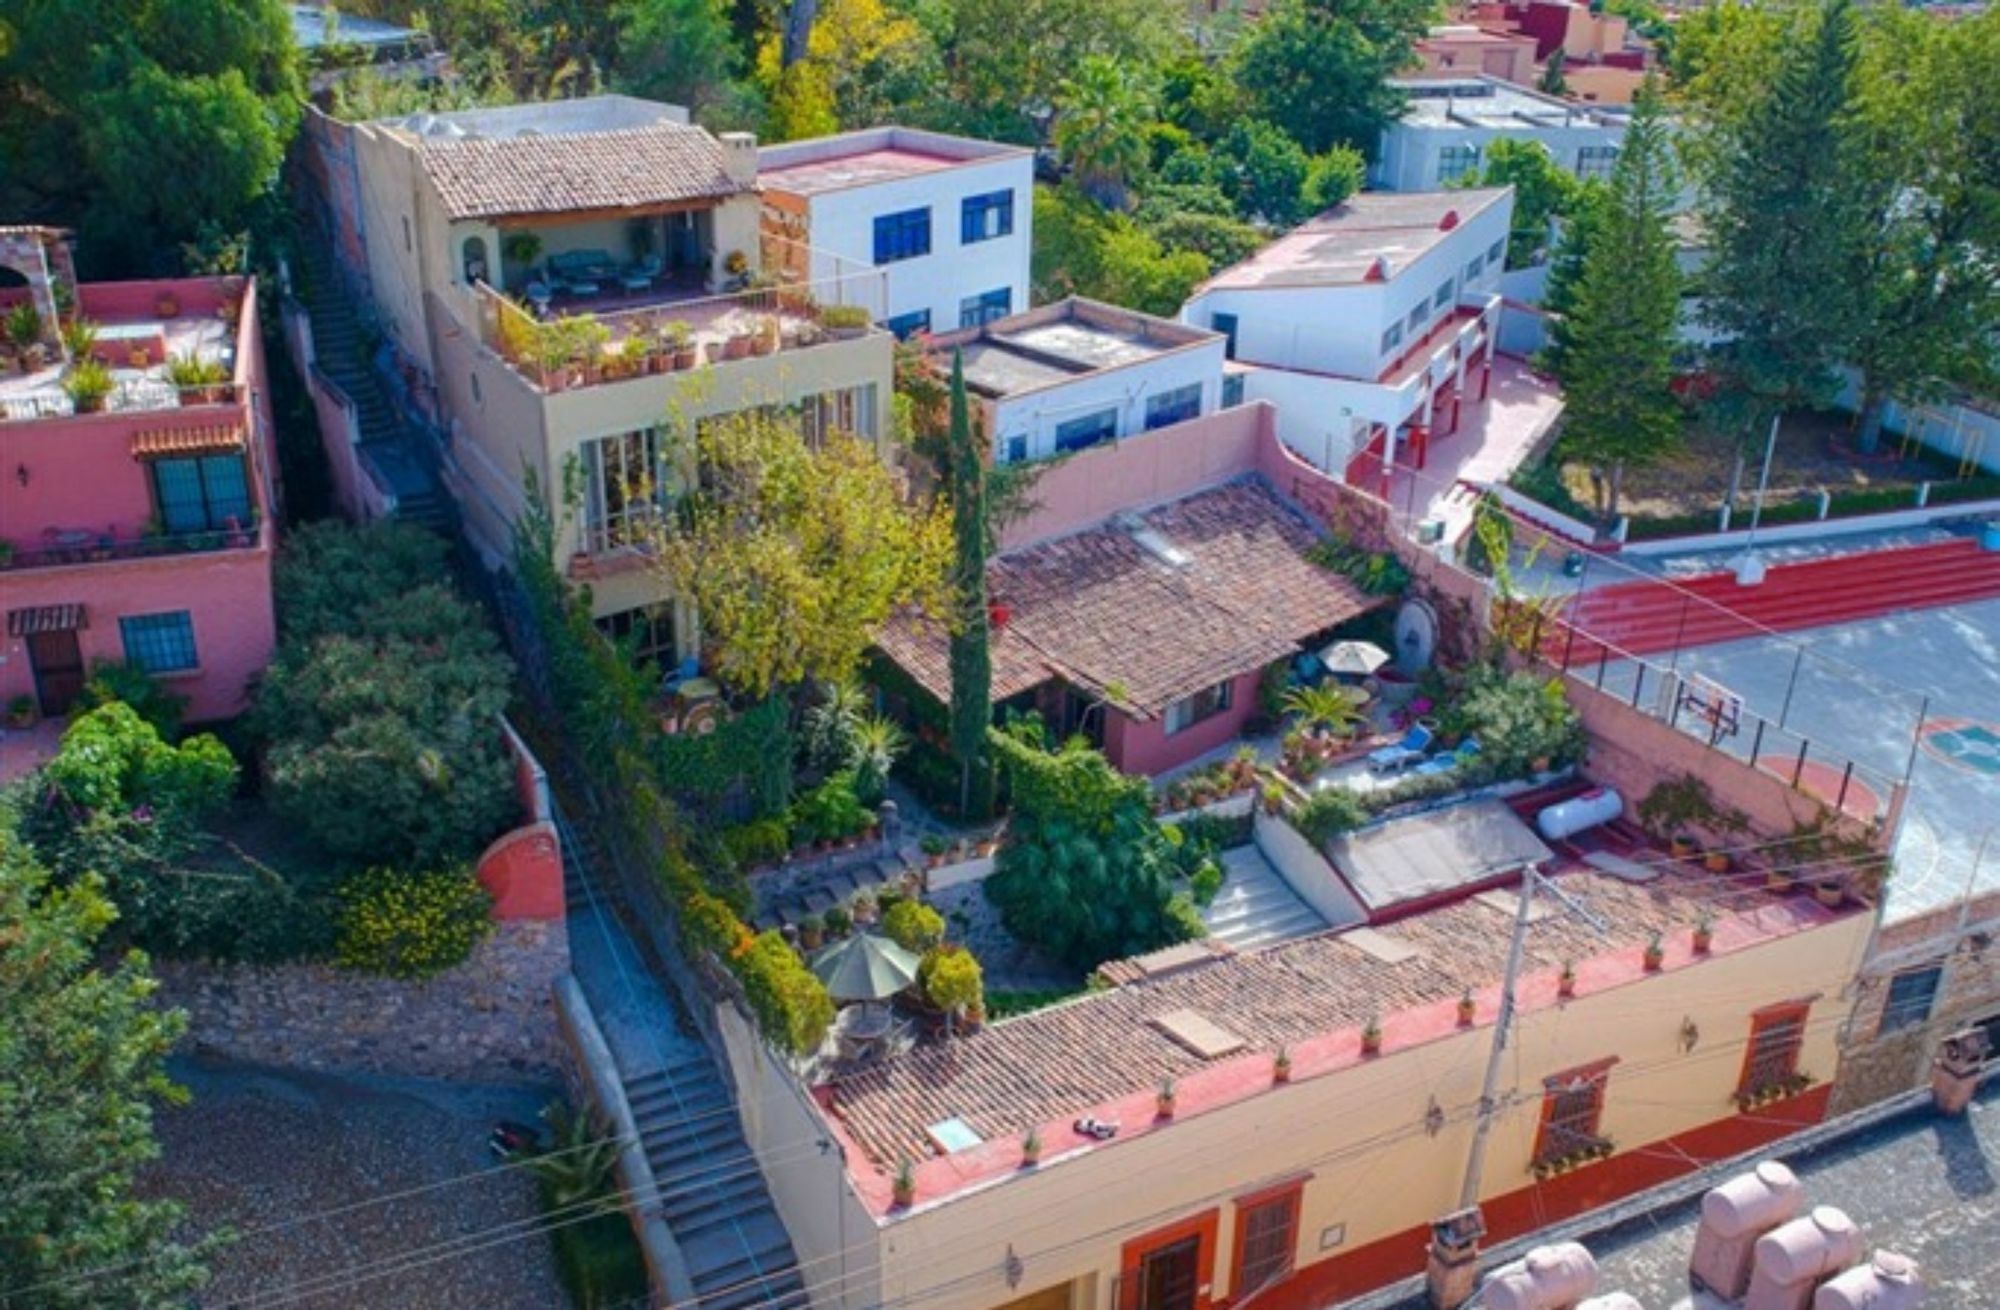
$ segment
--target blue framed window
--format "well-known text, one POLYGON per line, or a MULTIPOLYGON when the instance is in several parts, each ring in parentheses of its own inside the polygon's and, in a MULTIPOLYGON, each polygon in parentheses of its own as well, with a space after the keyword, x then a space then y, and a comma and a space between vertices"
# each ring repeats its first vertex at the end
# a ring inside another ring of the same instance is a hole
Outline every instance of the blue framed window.
POLYGON ((876 217, 874 221, 874 262, 879 265, 927 255, 931 250, 931 210, 925 207, 876 217))
POLYGON ((1006 439, 1005 448, 1005 462, 1014 463, 1025 461, 1028 454, 1028 437, 1024 434, 1017 434, 1006 439))
POLYGON ((1186 421, 1199 416, 1201 411, 1201 385, 1196 383, 1163 392, 1149 398, 1145 409, 1145 429, 1150 430, 1186 421))
POLYGON ((121 617, 119 623, 126 661, 152 674, 160 674, 197 669, 198 662, 190 612, 186 610, 162 613, 121 617))
POLYGON ((1055 445, 1059 452, 1077 451, 1113 440, 1116 436, 1117 414, 1116 409, 1109 409, 1060 424, 1055 429, 1055 445))
POLYGON ((967 197, 961 203, 961 244, 972 244, 1011 235, 1013 228, 1014 194, 1010 189, 967 197))
POLYGON ((200 457, 154 460, 151 468, 158 512, 163 530, 174 534, 224 530, 232 526, 243 527, 251 522, 251 504, 243 457, 235 453, 200 457))
POLYGON ((1245 375, 1241 373, 1233 373, 1223 376, 1221 392, 1221 405, 1224 409, 1241 405, 1245 398, 1245 375))
POLYGON ((885 326, 899 339, 907 339, 914 334, 931 331, 931 317, 928 308, 892 317, 885 321, 885 326))
POLYGON ((1005 317, 1011 312, 1011 288, 1004 287, 961 300, 960 328, 974 328, 1005 317))

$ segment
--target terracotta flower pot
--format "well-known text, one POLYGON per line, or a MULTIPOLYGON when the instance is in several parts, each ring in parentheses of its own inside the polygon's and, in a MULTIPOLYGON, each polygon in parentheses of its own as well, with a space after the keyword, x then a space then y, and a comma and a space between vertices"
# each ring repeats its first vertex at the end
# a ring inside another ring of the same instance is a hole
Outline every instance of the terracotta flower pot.
POLYGON ((1643 961, 1645 970, 1649 972, 1657 972, 1663 968, 1664 958, 1663 951, 1649 950, 1644 953, 1643 961))
POLYGON ((1457 1008, 1457 1024, 1462 1027, 1470 1027, 1476 1019, 1476 1002, 1461 1001, 1457 1008))
POLYGON ((1558 985, 1558 994, 1560 998, 1569 999, 1574 998, 1576 987, 1576 976, 1572 973, 1566 973, 1559 976, 1558 985))
POLYGON ((1704 866, 1709 872, 1720 873, 1727 872, 1731 866, 1731 857, 1726 852, 1718 851, 1710 851, 1704 857, 1704 866))
POLYGON ((1713 935, 1711 931, 1696 930, 1693 935, 1692 940, 1693 951, 1698 954, 1708 954, 1712 947, 1713 935))
POLYGON ((1361 1037, 1361 1050, 1364 1056, 1377 1056, 1381 1052, 1383 1038, 1379 1029, 1363 1030, 1361 1037))
POLYGON ((1676 836, 1671 839, 1670 846, 1670 854, 1677 859, 1687 859, 1692 858, 1700 851, 1697 843, 1691 838, 1683 836, 1676 836))
POLYGON ((1828 908, 1839 908, 1846 898, 1846 886, 1841 883, 1817 883, 1814 888, 1814 896, 1820 904, 1828 908))

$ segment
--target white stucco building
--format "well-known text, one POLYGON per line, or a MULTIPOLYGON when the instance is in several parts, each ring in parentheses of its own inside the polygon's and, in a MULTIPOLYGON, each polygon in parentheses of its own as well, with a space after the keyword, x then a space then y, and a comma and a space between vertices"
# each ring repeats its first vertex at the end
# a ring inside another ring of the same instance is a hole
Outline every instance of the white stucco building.
POLYGON ((1414 192, 1445 187, 1483 167, 1487 150, 1496 140, 1537 141, 1562 169, 1583 178, 1608 177, 1622 142, 1627 119, 1625 106, 1586 106, 1547 96, 1493 77, 1415 79, 1397 83, 1410 102, 1404 117, 1384 129, 1369 183, 1380 190, 1414 192))
POLYGON ((1225 339, 1221 335, 1130 310, 1074 297, 979 326, 936 336, 933 342, 947 368, 952 350, 962 350, 967 388, 978 405, 996 464, 1041 459, 1131 437, 1211 413, 1237 399, 1225 374, 1225 339))
POLYGON ((1318 467, 1352 482, 1372 482, 1397 462, 1422 467, 1432 431, 1447 433, 1456 428, 1458 400, 1468 388, 1483 396, 1500 312, 1499 284, 1513 204, 1511 187, 1404 194, 1365 191, 1313 219, 1196 288, 1182 309, 1181 322, 1221 333, 1247 399, 1267 399, 1277 407, 1280 439, 1318 467))
POLYGON ((880 320, 900 335, 980 325, 1028 306, 1032 215, 1033 155, 1024 148, 898 127, 884 127, 760 148, 758 161, 766 267, 782 261, 813 282, 859 270, 880 269, 886 284, 887 307, 880 320))

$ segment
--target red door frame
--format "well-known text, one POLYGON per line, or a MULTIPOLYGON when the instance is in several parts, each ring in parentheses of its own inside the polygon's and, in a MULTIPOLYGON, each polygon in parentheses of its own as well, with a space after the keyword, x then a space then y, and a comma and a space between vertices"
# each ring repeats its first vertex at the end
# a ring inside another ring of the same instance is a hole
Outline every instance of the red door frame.
MULTIPOLYGON (((1125 1243, 1121 1251, 1120 1276, 1122 1283, 1137 1288, 1145 1256, 1192 1237, 1198 1238, 1196 1294, 1195 1310, 1210 1310, 1214 1303, 1214 1271, 1219 1223, 1219 1208, 1212 1208, 1187 1219, 1143 1235, 1125 1243)), ((1136 1292, 1129 1304, 1137 1306, 1136 1292)), ((1126 1305, 1126 1298, 1121 1296, 1120 1303, 1126 1305)))

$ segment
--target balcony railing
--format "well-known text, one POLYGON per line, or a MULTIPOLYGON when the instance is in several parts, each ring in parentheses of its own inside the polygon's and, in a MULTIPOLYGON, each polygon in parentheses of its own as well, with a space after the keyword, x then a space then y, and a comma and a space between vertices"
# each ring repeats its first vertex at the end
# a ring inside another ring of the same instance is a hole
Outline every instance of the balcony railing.
MULTIPOLYGON (((191 406, 233 404, 237 399, 237 388, 232 382, 180 387, 165 379, 139 378, 119 381, 94 412, 150 412, 191 406)), ((0 396, 0 421, 28 421, 70 417, 80 412, 71 397, 56 382, 22 394, 0 396)))
POLYGON ((519 305, 482 284, 479 288, 480 338, 528 381, 549 392, 814 347, 831 340, 861 336, 878 331, 873 321, 881 316, 886 283, 879 269, 866 273, 695 299, 671 300, 601 313, 583 313, 537 319, 519 305))
POLYGON ((0 571, 76 565, 107 561, 142 559, 256 547, 260 540, 260 520, 254 512, 247 522, 218 529, 183 533, 151 533, 135 536, 52 529, 42 534, 40 545, 24 548, 0 540, 0 571))

